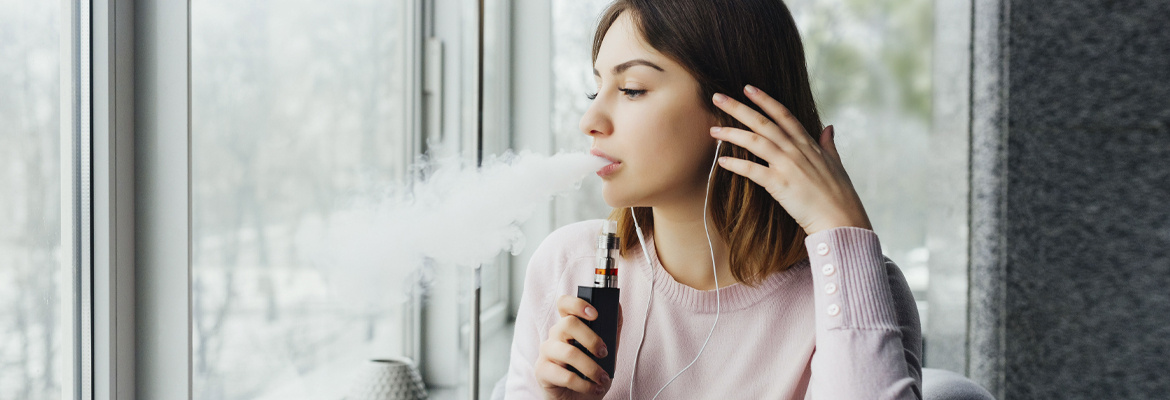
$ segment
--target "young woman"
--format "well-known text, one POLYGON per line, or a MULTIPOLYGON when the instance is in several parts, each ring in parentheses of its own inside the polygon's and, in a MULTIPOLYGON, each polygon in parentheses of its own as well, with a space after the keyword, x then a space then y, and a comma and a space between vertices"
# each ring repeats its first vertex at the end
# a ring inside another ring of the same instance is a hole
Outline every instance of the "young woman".
POLYGON ((604 198, 614 208, 622 249, 618 262, 622 309, 618 348, 608 348, 581 320, 595 320, 598 312, 575 296, 576 287, 593 283, 596 238, 604 221, 587 221, 560 228, 543 242, 530 261, 517 320, 506 389, 509 399, 655 399, 867 399, 920 398, 921 336, 914 300, 897 266, 882 255, 879 241, 835 149, 832 127, 823 128, 810 90, 801 41, 791 15, 781 0, 618 0, 603 14, 594 38, 593 55, 597 92, 579 127, 593 138, 593 152, 614 162, 598 172, 604 182, 604 198), (615 376, 608 376, 589 356, 569 343, 576 340, 599 358, 616 351, 615 376), (635 233, 635 220, 646 235, 644 248, 635 233))

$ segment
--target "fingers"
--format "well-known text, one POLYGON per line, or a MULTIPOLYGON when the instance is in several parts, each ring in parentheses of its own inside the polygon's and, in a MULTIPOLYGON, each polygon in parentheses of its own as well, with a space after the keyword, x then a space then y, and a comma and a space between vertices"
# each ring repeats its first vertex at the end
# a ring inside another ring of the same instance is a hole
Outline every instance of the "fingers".
POLYGON ((579 349, 565 342, 554 340, 547 340, 541 344, 540 355, 535 366, 535 374, 539 383, 545 388, 567 388, 576 392, 584 393, 605 394, 611 382, 610 378, 600 366, 579 349), (569 370, 570 366, 582 375, 569 370))
POLYGON ((754 162, 732 157, 720 157, 718 160, 720 166, 729 171, 745 177, 766 189, 769 193, 773 193, 774 185, 786 185, 786 182, 772 182, 773 175, 768 173, 768 167, 763 166, 754 162))
MULTIPOLYGON (((550 329, 550 338, 556 338, 564 341, 575 340, 586 348, 593 354, 600 358, 606 357, 612 349, 608 349, 600 337, 579 318, 591 321, 597 319, 597 310, 586 301, 577 297, 566 295, 562 295, 557 301, 557 308, 562 319, 550 329)), ((618 319, 618 332, 621 330, 623 314, 619 303, 618 319)))
POLYGON ((583 318, 590 321, 596 319, 597 315, 596 309, 583 299, 574 296, 562 295, 557 301, 557 309, 559 314, 563 317, 568 315, 572 315, 583 318))
POLYGON ((746 85, 744 89, 745 95, 764 110, 772 119, 792 140, 803 145, 809 145, 811 141, 809 136, 800 122, 791 112, 788 108, 767 94, 751 85, 746 85))
POLYGON ((821 147, 838 162, 842 161, 835 145, 835 129, 833 125, 828 125, 823 131, 821 135, 821 147))
POLYGON ((608 378, 608 374, 591 358, 577 347, 565 342, 549 340, 543 343, 541 351, 547 359, 563 366, 571 366, 574 368, 594 383, 602 383, 608 378))
POLYGON ((602 358, 607 356, 609 351, 604 343, 598 335, 578 318, 574 316, 566 316, 549 330, 549 338, 564 342, 570 342, 570 340, 574 340, 582 345, 597 357, 602 358))
MULTIPOLYGON (((582 299, 573 296, 563 295, 557 299, 557 309, 561 319, 550 329, 548 339, 540 345, 540 354, 535 367, 538 380, 545 389, 565 388, 576 392, 603 395, 607 392, 612 379, 590 355, 601 358, 607 356, 616 349, 609 349, 601 339, 583 320, 593 321, 597 318, 597 310, 582 299), (579 371, 584 378, 575 373, 571 369, 579 371), (583 347, 585 351, 573 344, 574 342, 583 347)), ((618 315, 618 331, 624 323, 624 316, 619 304, 618 315)))
MULTIPOLYGON (((814 144, 801 123, 788 108, 767 94, 751 85, 745 85, 744 94, 766 112, 768 116, 759 113, 747 105, 725 95, 717 94, 713 97, 713 102, 723 110, 750 128, 749 134, 738 134, 733 130, 712 128, 712 136, 719 139, 727 140, 747 149, 771 165, 784 161, 779 157, 783 156, 805 171, 824 170, 831 162, 826 163, 826 153, 839 162, 839 157, 835 155, 835 146, 832 152, 821 143, 814 144), (719 132, 729 133, 728 137, 720 137, 719 132), (773 147, 781 151, 771 151, 773 147)), ((822 143, 826 137, 822 134, 822 143)))
POLYGON ((776 146, 787 151, 796 150, 788 134, 782 131, 781 127, 773 122, 771 118, 760 113, 748 106, 728 96, 717 93, 713 96, 712 100, 719 108, 746 125, 748 128, 774 142, 776 146))
MULTIPOLYGON (((534 370, 538 383, 544 388, 565 388, 580 393, 587 393, 604 394, 608 387, 609 383, 608 377, 599 377, 597 383, 591 382, 566 369, 560 360, 543 357, 537 360, 534 370)), ((571 348, 583 357, 583 353, 565 343, 559 343, 571 348)), ((542 354, 546 351, 542 345, 542 354)), ((579 369, 583 373, 587 370, 579 369)), ((556 342, 544 342, 548 343, 558 343, 556 342)), ((604 376, 604 371, 600 372, 604 376)), ((596 376, 587 374, 586 376, 596 376)))
POLYGON ((777 164, 781 159, 790 158, 789 154, 783 150, 774 142, 754 132, 744 130, 735 128, 723 127, 711 127, 711 133, 712 137, 740 146, 766 161, 770 164, 777 164))

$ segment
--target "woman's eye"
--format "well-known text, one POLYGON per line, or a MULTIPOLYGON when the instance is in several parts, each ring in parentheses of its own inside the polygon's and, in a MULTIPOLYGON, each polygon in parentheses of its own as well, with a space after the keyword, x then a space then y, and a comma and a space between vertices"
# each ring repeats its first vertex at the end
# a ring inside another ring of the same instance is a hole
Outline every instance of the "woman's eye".
POLYGON ((622 92, 629 98, 632 99, 636 98, 646 92, 646 90, 630 89, 618 89, 622 92))
MULTIPOLYGON (((627 89, 619 88, 618 90, 624 93, 628 98, 633 99, 638 97, 647 91, 643 89, 627 89)), ((586 95, 587 99, 591 100, 595 100, 599 92, 595 92, 589 93, 587 91, 586 95)))

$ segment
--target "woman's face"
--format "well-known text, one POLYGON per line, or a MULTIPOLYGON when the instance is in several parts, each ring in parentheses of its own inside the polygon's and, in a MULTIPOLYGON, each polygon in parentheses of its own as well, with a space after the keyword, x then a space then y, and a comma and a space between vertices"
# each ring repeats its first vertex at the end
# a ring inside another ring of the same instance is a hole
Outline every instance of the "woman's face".
POLYGON ((622 14, 605 35, 594 65, 597 95, 580 121, 580 130, 594 139, 592 147, 594 152, 615 162, 597 172, 604 181, 604 199, 611 207, 660 206, 689 202, 704 195, 708 172, 714 153, 715 140, 709 135, 709 127, 716 125, 716 119, 704 106, 698 82, 680 65, 653 49, 643 40, 627 14, 622 14))

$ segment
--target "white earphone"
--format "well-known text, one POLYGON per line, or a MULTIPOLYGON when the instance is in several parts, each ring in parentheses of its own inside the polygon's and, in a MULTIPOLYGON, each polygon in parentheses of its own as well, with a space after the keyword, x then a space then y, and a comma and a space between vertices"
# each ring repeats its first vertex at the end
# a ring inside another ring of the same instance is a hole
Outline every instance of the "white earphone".
MULTIPOLYGON (((717 304, 715 320, 704 342, 693 360, 685 367, 673 376, 663 387, 658 390, 652 400, 657 398, 664 390, 688 369, 695 364, 703 352, 712 335, 720 317, 721 302, 719 292, 719 286, 714 253, 707 222, 707 211, 714 170, 719 156, 722 140, 718 140, 715 153, 709 173, 703 209, 704 230, 708 241, 712 263, 712 269, 715 281, 715 288, 717 304)), ((634 382, 636 375, 637 361, 646 332, 646 328, 653 291, 654 283, 651 279, 651 290, 648 298, 644 316, 644 326, 635 357, 634 365, 630 380, 629 395, 632 400, 634 382)), ((653 264, 649 256, 643 234, 637 221, 636 214, 631 206, 631 213, 635 226, 635 230, 645 258, 647 265, 653 268, 653 264)))

